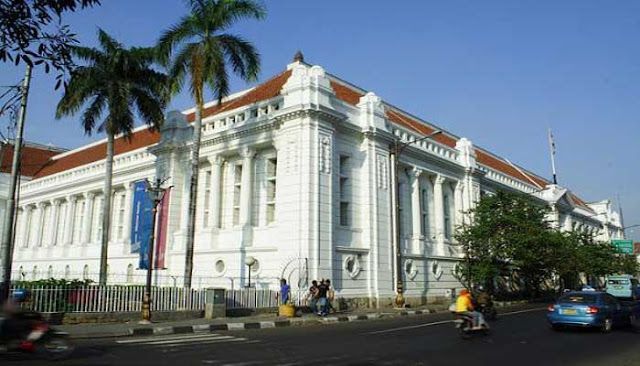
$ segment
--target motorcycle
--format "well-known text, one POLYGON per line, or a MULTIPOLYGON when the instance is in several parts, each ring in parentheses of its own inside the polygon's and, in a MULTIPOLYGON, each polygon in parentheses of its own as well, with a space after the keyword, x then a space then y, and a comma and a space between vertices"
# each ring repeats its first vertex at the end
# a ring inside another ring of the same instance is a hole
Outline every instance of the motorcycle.
POLYGON ((490 331, 489 325, 485 323, 479 328, 474 328, 473 323, 473 317, 468 315, 459 313, 453 312, 454 320, 455 327, 460 330, 460 336, 464 339, 469 339, 473 334, 477 334, 488 335, 490 331))
POLYGON ((480 304, 480 311, 483 315, 484 319, 488 321, 493 321, 497 319, 497 311, 493 304, 480 304))
MULTIPOLYGON (((9 339, 3 343, 0 343, 0 352, 5 353, 28 353, 52 360, 59 360, 67 357, 73 352, 74 348, 67 333, 57 331, 53 328, 44 320, 40 314, 33 312, 22 312, 16 317, 18 322, 22 322, 23 326, 21 331, 13 337, 2 337, 9 339)), ((3 322, 0 317, 0 324, 3 322)))

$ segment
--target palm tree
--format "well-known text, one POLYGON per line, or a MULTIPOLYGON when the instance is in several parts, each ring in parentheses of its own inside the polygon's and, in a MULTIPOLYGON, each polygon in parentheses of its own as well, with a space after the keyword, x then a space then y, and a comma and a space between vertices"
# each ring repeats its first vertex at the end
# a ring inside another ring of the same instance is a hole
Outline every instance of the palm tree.
POLYGON ((211 89, 219 104, 230 91, 228 67, 243 80, 254 81, 258 76, 260 64, 259 55, 253 45, 241 37, 224 32, 240 19, 263 19, 266 13, 265 8, 260 4, 252 0, 190 0, 191 12, 164 33, 159 40, 157 45, 159 57, 168 68, 172 91, 176 93, 180 91, 188 74, 190 92, 195 101, 196 108, 190 159, 191 171, 188 207, 185 268, 184 286, 190 289, 193 264, 193 248, 195 232, 195 219, 198 178, 200 142, 205 85, 211 89))
POLYGON ((75 114, 86 105, 80 121, 87 135, 92 134, 96 128, 98 132, 105 132, 107 136, 106 169, 102 226, 100 270, 99 285, 106 285, 108 245, 110 226, 112 174, 115 136, 122 134, 129 140, 134 125, 136 113, 153 128, 158 128, 163 120, 163 113, 167 98, 166 75, 151 68, 155 55, 155 48, 126 48, 99 28, 98 37, 100 48, 73 47, 71 51, 74 56, 87 64, 76 69, 72 74, 68 85, 57 107, 56 118, 75 114))

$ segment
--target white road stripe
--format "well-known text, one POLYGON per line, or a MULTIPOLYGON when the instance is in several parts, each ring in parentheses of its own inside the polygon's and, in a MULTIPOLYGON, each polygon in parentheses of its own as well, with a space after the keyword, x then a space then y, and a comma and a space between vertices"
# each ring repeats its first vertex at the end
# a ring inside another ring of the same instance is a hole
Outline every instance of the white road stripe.
MULTIPOLYGON (((370 335, 389 333, 403 330, 414 329, 433 326, 451 323, 454 321, 452 320, 447 320, 445 321, 441 321, 428 323, 402 327, 388 329, 379 331, 372 332, 366 333, 370 335)), ((546 309, 547 308, 536 308, 534 309, 530 309, 510 312, 499 314, 499 316, 507 316, 530 312, 539 311, 546 309)))
POLYGON ((209 333, 211 334, 179 334, 168 336, 153 336, 149 337, 132 339, 120 340, 116 341, 116 343, 120 344, 141 343, 151 341, 169 340, 176 339, 185 339, 190 338, 188 339, 208 338, 212 336, 217 336, 220 334, 209 333))
MULTIPOLYGON (((221 343, 240 342, 244 342, 248 340, 245 338, 231 338, 229 339, 212 340, 208 341, 200 341, 189 344, 177 344, 155 345, 158 346, 169 347, 190 346, 196 346, 210 344, 221 343)), ((255 343, 257 342, 252 342, 255 343)))
POLYGON ((206 341, 214 340, 218 340, 233 339, 233 336, 217 336, 213 337, 198 339, 181 339, 171 340, 155 341, 151 341, 143 343, 145 345, 166 345, 171 344, 190 343, 188 342, 196 343, 200 343, 206 341))
POLYGON ((416 325, 412 326, 407 326, 403 327, 395 328, 379 331, 367 333, 371 335, 387 333, 403 330, 413 329, 432 326, 444 324, 453 322, 453 320, 445 320, 447 321, 442 321, 423 324, 416 325))

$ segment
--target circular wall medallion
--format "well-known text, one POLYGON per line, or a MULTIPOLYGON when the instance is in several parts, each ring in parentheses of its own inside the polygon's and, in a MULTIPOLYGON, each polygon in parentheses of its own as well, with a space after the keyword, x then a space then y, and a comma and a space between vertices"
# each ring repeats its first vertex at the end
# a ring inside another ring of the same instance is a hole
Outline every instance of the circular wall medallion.
POLYGON ((413 280, 417 275, 418 273, 418 269, 416 265, 412 259, 407 259, 404 264, 404 271, 408 278, 413 280))
POLYGON ((219 275, 225 274, 224 273, 226 269, 226 265, 224 261, 225 260, 219 259, 215 262, 214 266, 215 272, 219 275))
POLYGON ((350 255, 346 257, 345 258, 343 262, 343 268, 347 273, 347 274, 351 279, 356 278, 359 274, 361 270, 358 256, 350 255))
POLYGON ((436 261, 434 261, 431 266, 431 270, 434 276, 437 280, 439 280, 443 274, 443 272, 442 268, 438 262, 436 261))

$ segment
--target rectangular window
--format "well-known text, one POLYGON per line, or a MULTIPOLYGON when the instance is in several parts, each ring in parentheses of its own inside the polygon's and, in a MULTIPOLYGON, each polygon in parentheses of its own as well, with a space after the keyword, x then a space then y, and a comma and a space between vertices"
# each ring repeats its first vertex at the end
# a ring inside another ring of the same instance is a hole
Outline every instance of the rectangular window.
POLYGON ((82 229, 84 222, 84 217, 86 201, 82 200, 77 200, 76 203, 75 217, 73 235, 73 243, 80 244, 82 240, 82 229))
POLYGON ((236 164, 234 169, 234 173, 233 196, 233 224, 234 226, 239 224, 240 214, 240 206, 241 194, 242 186, 241 188, 242 175, 242 171, 243 167, 239 164, 236 164))
POLYGON ((126 193, 121 193, 119 197, 118 211, 117 220, 117 228, 116 230, 117 238, 120 239, 124 237, 125 212, 126 204, 126 193))
POLYGON ((451 237, 451 218, 450 199, 449 195, 445 195, 444 198, 444 235, 446 239, 450 239, 451 237))
POLYGON ((267 188, 266 205, 266 217, 267 225, 275 221, 276 190, 276 182, 277 162, 277 158, 266 159, 266 184, 267 188))
POLYGON ((350 208, 351 201, 351 183, 349 177, 350 174, 349 167, 350 160, 348 156, 341 155, 339 162, 339 186, 340 208, 340 226, 350 226, 351 222, 351 213, 350 215, 351 207, 350 208))
POLYGON ((103 209, 104 205, 104 197, 96 197, 94 201, 93 216, 93 221, 92 226, 95 228, 92 243, 101 243, 102 239, 103 226, 102 223, 104 215, 103 209))
POLYGON ((211 184, 211 174, 212 174, 211 170, 205 171, 204 182, 205 187, 204 192, 204 198, 203 203, 204 201, 203 216, 203 222, 202 227, 208 227, 209 225, 210 211, 209 213, 210 206, 211 184))
POLYGON ((421 232, 423 236, 428 237, 430 229, 429 224, 429 198, 427 189, 421 189, 420 193, 421 201, 420 199, 421 207, 420 205, 421 213, 421 232))

